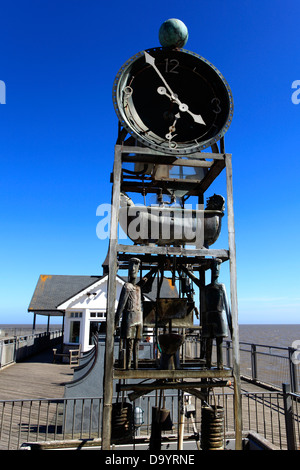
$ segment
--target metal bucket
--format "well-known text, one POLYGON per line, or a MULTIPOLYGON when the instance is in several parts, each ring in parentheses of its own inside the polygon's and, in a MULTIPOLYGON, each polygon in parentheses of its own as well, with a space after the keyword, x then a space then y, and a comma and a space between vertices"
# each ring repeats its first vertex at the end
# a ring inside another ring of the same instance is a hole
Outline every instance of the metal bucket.
POLYGON ((159 335, 158 339, 162 352, 160 360, 160 369, 168 369, 166 370, 178 369, 180 368, 179 353, 179 349, 184 341, 184 336, 179 334, 171 333, 159 335))

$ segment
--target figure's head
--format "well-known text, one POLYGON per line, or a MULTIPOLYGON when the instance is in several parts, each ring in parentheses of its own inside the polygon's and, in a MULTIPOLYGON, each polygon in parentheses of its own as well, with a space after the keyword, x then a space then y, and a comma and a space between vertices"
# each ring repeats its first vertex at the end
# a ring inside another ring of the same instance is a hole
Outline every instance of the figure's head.
POLYGON ((219 276, 220 272, 220 268, 222 261, 221 259, 217 258, 216 258, 212 260, 212 265, 211 269, 212 277, 212 282, 217 280, 219 276))
POLYGON ((136 280, 140 265, 140 260, 137 258, 131 258, 129 261, 129 281, 132 282, 136 280))
POLYGON ((218 210, 224 212, 225 204, 225 199, 224 197, 220 195, 214 194, 214 195, 208 198, 207 203, 206 210, 218 210))

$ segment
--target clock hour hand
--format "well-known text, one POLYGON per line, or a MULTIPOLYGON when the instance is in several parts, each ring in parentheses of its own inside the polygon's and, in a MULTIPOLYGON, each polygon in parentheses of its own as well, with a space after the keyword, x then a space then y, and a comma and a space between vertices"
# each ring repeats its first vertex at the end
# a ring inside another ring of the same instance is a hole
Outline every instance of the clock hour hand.
POLYGON ((186 112, 191 115, 195 122, 201 124, 205 125, 205 123, 201 115, 196 115, 190 111, 188 105, 185 105, 187 104, 181 102, 178 98, 177 95, 170 96, 166 91, 167 90, 163 87, 159 87, 157 90, 159 94, 164 95, 165 95, 173 101, 177 103, 179 106, 179 110, 182 112, 186 112))
POLYGON ((174 116, 175 118, 175 119, 173 123, 169 128, 169 133, 166 134, 165 137, 167 140, 171 141, 171 139, 175 137, 176 134, 173 135, 176 129, 175 130, 175 125, 177 121, 180 117, 180 114, 178 113, 174 116))
POLYGON ((169 128, 169 133, 166 134, 165 137, 169 142, 169 148, 175 149, 177 147, 177 143, 174 141, 171 140, 178 134, 173 134, 175 131, 175 125, 177 121, 180 117, 180 113, 178 113, 174 116, 175 118, 175 119, 173 123, 169 128))

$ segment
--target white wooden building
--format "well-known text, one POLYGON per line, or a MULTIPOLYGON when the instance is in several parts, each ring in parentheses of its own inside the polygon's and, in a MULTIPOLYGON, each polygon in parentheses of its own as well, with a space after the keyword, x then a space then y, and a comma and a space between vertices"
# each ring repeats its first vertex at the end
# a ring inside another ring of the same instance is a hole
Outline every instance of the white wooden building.
MULTIPOLYGON (((93 333, 97 331, 101 334, 105 335, 106 329, 106 313, 107 291, 107 283, 108 275, 97 281, 92 285, 83 290, 61 304, 57 308, 65 312, 64 340, 64 344, 73 346, 79 343, 83 352, 91 349, 93 345, 92 338, 93 333)), ((117 298, 118 300, 124 282, 121 278, 117 277, 117 298)), ((117 300, 116 305, 117 308, 117 300)))

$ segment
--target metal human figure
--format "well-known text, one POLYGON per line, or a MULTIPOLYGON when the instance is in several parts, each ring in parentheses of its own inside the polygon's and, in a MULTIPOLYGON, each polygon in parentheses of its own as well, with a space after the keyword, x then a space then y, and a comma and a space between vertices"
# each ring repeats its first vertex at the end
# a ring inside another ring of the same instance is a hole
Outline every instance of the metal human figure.
POLYGON ((223 338, 228 336, 228 326, 232 332, 232 327, 231 314, 226 293, 225 285, 217 282, 220 272, 220 266, 222 261, 214 258, 211 270, 211 283, 204 288, 205 301, 205 305, 202 322, 202 338, 206 338, 206 365, 209 369, 211 367, 212 345, 214 337, 216 339, 217 353, 217 365, 218 369, 223 369, 223 359, 222 346, 223 338))
POLYGON ((216 258, 212 260, 211 275, 211 283, 207 285, 203 288, 195 275, 182 266, 182 269, 195 283, 199 288, 204 290, 204 296, 205 304, 202 310, 201 320, 202 330, 202 338, 205 339, 206 345, 206 366, 211 369, 211 360, 213 339, 216 338, 217 354, 217 366, 219 369, 223 369, 223 361, 222 346, 223 338, 228 336, 228 326, 231 334, 232 334, 232 324, 231 313, 227 297, 225 285, 218 282, 220 271, 221 259, 216 258))
POLYGON ((122 355, 124 354, 124 348, 125 350, 125 365, 126 369, 131 369, 131 359, 133 355, 133 365, 134 369, 138 369, 138 352, 139 342, 142 337, 143 327, 142 291, 146 292, 150 292, 154 278, 151 277, 157 269, 156 267, 148 273, 142 280, 137 283, 137 277, 140 265, 140 260, 137 258, 131 258, 129 261, 129 272, 128 281, 123 285, 119 300, 115 318, 115 328, 117 328, 122 315, 122 318, 120 332, 120 355, 119 359, 120 363, 124 362, 122 355))

